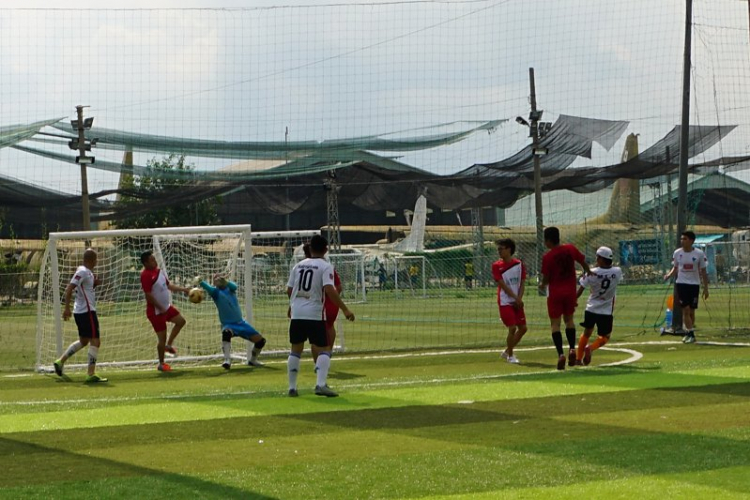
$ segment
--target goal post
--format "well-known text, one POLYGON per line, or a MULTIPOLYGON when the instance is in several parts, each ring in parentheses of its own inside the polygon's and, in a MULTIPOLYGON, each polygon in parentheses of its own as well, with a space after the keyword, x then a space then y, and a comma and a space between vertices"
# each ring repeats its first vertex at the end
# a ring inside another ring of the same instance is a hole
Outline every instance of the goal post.
MULTIPOLYGON (((238 286, 237 294, 246 319, 269 340, 268 351, 287 349, 287 308, 286 283, 295 248, 320 231, 251 232, 251 225, 217 226, 50 233, 40 270, 37 309, 36 370, 49 371, 66 346, 79 337, 74 322, 61 320, 63 293, 76 268, 81 265, 84 250, 89 246, 98 252, 98 261, 93 273, 103 281, 96 289, 97 309, 102 332, 102 346, 99 359, 101 366, 135 366, 156 364, 156 338, 146 316, 146 302, 140 283, 140 255, 146 251, 152 251, 160 268, 165 272, 171 283, 187 287, 193 287, 194 277, 199 276, 210 282, 215 273, 227 274, 238 286)), ((199 304, 191 304, 183 294, 175 293, 172 301, 188 322, 174 342, 179 355, 169 362, 199 364, 222 358, 220 327, 217 310, 210 298, 199 304)), ((247 361, 253 343, 232 341, 232 358, 247 361)), ((65 366, 69 369, 85 368, 83 356, 78 361, 75 357, 65 366)))
POLYGON ((394 289, 410 290, 415 294, 420 292, 423 298, 427 298, 427 279, 428 269, 426 257, 419 255, 399 255, 392 257, 394 262, 393 271, 394 289))

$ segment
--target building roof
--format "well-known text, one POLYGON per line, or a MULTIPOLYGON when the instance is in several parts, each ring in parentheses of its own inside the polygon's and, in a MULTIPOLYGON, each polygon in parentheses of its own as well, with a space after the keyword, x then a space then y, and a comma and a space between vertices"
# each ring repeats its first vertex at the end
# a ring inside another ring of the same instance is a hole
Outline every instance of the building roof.
MULTIPOLYGON (((705 176, 690 175, 688 181, 689 205, 694 206, 697 202, 697 213, 707 222, 724 227, 745 226, 750 222, 750 184, 731 176, 723 174, 714 174, 705 176)), ((583 224, 606 214, 614 188, 610 187, 590 193, 577 193, 565 190, 546 192, 542 194, 544 219, 545 225, 560 225, 583 224)), ((670 198, 666 178, 663 177, 642 181, 640 185, 640 211, 643 223, 654 223, 654 207, 664 206, 670 198)), ((505 211, 506 226, 535 226, 534 195, 527 195, 505 211)), ((672 203, 676 204, 678 196, 678 185, 676 176, 672 176, 671 197, 672 203)))

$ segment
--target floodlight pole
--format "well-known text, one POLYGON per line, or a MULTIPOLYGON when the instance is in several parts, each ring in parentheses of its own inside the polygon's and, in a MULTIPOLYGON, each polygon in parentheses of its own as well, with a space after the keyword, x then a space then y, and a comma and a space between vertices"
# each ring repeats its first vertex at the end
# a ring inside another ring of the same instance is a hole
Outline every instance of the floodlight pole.
POLYGON ((329 177, 324 183, 324 187, 326 191, 327 209, 327 233, 328 245, 330 252, 338 254, 341 250, 340 225, 338 199, 338 192, 340 188, 337 184, 335 173, 329 170, 329 177))
MULTIPOLYGON (((692 18, 692 0, 686 0, 684 46, 683 73, 682 105, 680 139, 680 152, 678 182, 678 200, 676 238, 675 246, 680 247, 680 235, 686 230, 687 222, 687 200, 688 152, 690 117, 690 88, 691 80, 690 76, 691 60, 692 18)), ((673 322, 674 331, 682 328, 682 311, 679 305, 675 284, 673 322)))
POLYGON ((530 133, 532 140, 533 166, 534 178, 534 186, 536 238, 536 254, 537 276, 541 281, 541 262, 544 244, 543 235, 543 211, 541 185, 541 173, 540 158, 537 153, 539 146, 539 132, 538 127, 539 115, 537 111, 535 88, 534 68, 529 68, 530 90, 530 98, 531 110, 529 123, 530 133))
MULTIPOLYGON (((82 215, 82 231, 91 231, 91 226, 89 200, 87 177, 87 171, 86 162, 80 162, 81 178, 82 215)), ((83 113, 84 105, 76 105, 78 128, 77 126, 78 138, 79 154, 81 158, 86 157, 86 145, 83 113)))

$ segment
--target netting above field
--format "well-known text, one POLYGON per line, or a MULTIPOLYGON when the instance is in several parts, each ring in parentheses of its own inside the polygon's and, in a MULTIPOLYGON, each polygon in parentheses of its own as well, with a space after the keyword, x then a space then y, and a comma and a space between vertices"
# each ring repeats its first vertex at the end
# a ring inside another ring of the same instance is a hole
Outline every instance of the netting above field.
MULTIPOLYGON (((195 171, 158 175, 195 182, 193 189, 182 189, 181 198, 151 196, 127 210, 144 210, 221 195, 237 193, 234 210, 281 214, 318 209, 320 179, 337 170, 342 202, 369 210, 403 209, 425 191, 430 205, 445 209, 511 205, 531 189, 532 152, 523 118, 528 114, 529 67, 536 68, 536 97, 549 132, 539 145, 549 153, 541 160, 544 189, 600 190, 618 178, 651 178, 673 172, 679 162, 678 129, 683 44, 683 4, 641 1, 587 6, 568 0, 544 7, 513 0, 501 2, 422 2, 288 6, 283 8, 127 10, 26 10, 2 9, 0 42, 3 116, 0 120, 0 148, 0 162, 1 188, 23 180, 34 187, 79 194, 79 172, 67 143, 73 134, 66 116, 82 101, 92 106, 85 112, 97 118, 87 137, 99 139, 88 191, 110 202, 115 191, 132 195, 118 185, 120 174, 144 175, 154 155, 185 154, 195 171), (648 149, 639 158, 618 159, 624 135, 637 134, 648 149), (95 36, 85 43, 68 32, 78 22, 97 27, 95 36), (86 61, 85 79, 75 64, 86 61)), ((695 1, 690 154, 695 172, 740 172, 748 166, 746 110, 750 104, 745 88, 750 74, 746 14, 742 1, 695 1)), ((32 193, 25 201, 14 198, 8 207, 42 207, 44 193, 32 193)), ((95 211, 97 220, 110 220, 124 217, 122 209, 95 211)))

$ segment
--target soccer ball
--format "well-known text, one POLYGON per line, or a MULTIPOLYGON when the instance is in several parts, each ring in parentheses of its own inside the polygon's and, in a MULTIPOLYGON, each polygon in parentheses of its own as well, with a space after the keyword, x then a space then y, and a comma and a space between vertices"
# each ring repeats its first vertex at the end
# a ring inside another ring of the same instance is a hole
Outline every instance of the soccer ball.
POLYGON ((199 288, 192 288, 189 292, 188 297, 190 301, 191 302, 196 304, 200 303, 203 299, 204 297, 203 290, 199 288))

